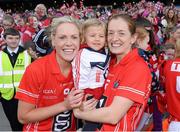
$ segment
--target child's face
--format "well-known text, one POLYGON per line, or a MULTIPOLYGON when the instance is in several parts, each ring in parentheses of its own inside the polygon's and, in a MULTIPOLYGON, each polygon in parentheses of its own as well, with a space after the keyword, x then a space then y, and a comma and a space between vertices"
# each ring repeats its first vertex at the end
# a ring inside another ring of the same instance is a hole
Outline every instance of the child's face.
POLYGON ((30 26, 36 29, 38 26, 38 21, 36 17, 33 17, 29 19, 29 22, 30 26))
POLYGON ((12 49, 14 49, 18 47, 20 39, 20 36, 16 35, 15 36, 11 35, 7 35, 5 39, 5 43, 6 42, 8 47, 12 49))
POLYGON ((166 59, 170 60, 168 59, 174 59, 175 51, 174 49, 168 49, 165 51, 166 59))
POLYGON ((14 26, 15 25, 7 20, 3 20, 3 23, 2 21, 4 29, 6 29, 10 28, 14 26))
POLYGON ((105 45, 106 38, 105 37, 105 29, 104 31, 103 27, 99 26, 91 26, 87 28, 85 34, 84 39, 85 37, 85 41, 89 47, 97 51, 101 50, 105 45))

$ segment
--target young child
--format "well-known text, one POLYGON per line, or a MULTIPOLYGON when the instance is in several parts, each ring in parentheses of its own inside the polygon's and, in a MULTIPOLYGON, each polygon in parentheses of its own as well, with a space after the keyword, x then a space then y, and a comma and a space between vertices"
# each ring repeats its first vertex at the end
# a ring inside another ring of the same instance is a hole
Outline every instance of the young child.
POLYGON ((104 82, 106 77, 110 58, 109 53, 107 48, 105 48, 106 40, 106 28, 105 24, 101 21, 97 19, 88 19, 83 23, 82 30, 83 41, 87 46, 79 51, 79 52, 72 62, 73 73, 74 83, 76 89, 84 89, 85 95, 85 100, 88 95, 92 95, 95 99, 100 99, 101 95, 102 95, 104 90, 103 89, 104 82))

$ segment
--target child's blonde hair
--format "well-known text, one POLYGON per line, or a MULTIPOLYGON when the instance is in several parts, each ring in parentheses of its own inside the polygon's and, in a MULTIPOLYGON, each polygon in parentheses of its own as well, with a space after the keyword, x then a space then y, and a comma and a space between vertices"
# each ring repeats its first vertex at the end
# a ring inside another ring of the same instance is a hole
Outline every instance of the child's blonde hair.
POLYGON ((92 19, 89 19, 83 22, 82 27, 82 43, 85 43, 86 39, 85 41, 85 34, 87 30, 87 28, 88 28, 92 26, 101 26, 104 30, 105 36, 106 34, 106 24, 102 21, 98 19, 94 18, 90 18, 92 19))

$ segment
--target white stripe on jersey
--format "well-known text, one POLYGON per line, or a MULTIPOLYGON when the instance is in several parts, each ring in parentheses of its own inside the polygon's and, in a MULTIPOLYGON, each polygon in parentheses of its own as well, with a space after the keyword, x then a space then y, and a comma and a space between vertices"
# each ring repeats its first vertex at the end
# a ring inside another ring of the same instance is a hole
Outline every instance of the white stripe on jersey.
POLYGON ((123 119, 123 132, 126 132, 127 130, 127 122, 128 124, 127 119, 127 114, 126 114, 123 119))
POLYGON ((143 96, 145 96, 145 93, 141 91, 130 87, 124 86, 119 86, 118 89, 129 91, 140 95, 143 96))
POLYGON ((147 102, 144 102, 140 108, 139 106, 139 112, 138 116, 135 121, 134 125, 134 129, 132 130, 137 130, 135 129, 139 126, 137 126, 140 120, 140 118, 141 118, 144 111, 145 103, 147 102))
POLYGON ((132 118, 132 122, 131 126, 132 130, 136 130, 135 126, 136 122, 135 124, 135 119, 136 119, 139 112, 140 108, 139 106, 136 106, 136 111, 134 113, 132 117, 134 118, 132 118))

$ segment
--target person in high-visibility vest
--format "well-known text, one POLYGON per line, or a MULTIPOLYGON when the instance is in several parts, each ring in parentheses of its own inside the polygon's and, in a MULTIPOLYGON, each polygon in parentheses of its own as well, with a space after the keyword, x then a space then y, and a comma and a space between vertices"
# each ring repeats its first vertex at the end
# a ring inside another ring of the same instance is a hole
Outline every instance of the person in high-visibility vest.
POLYGON ((10 123, 10 125, 12 129, 12 131, 21 131, 22 129, 22 124, 19 123, 17 117, 17 112, 18 100, 14 98, 16 91, 22 76, 26 68, 31 62, 31 58, 28 54, 27 51, 25 51, 23 47, 19 46, 20 36, 20 32, 13 28, 9 28, 4 31, 4 37, 6 44, 5 50, 4 48, 3 51, 0 51, 0 98, 3 108, 4 112, 10 123))

